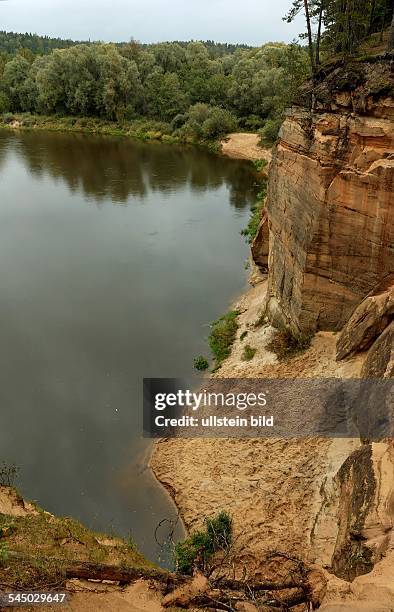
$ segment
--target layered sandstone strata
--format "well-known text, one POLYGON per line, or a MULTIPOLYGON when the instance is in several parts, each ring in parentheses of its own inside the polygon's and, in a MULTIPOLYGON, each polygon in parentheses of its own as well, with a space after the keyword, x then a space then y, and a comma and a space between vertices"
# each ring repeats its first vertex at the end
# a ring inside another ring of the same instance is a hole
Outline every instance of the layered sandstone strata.
MULTIPOLYGON (((360 83, 350 91, 329 92, 321 84, 312 112, 296 106, 288 113, 280 132, 280 139, 271 165, 268 198, 268 211, 270 234, 268 313, 274 324, 290 327, 295 333, 309 333, 318 330, 339 330, 344 326, 354 309, 373 288, 394 269, 394 99, 385 95, 371 94, 372 70, 366 64, 363 76, 358 76, 360 83)), ((374 67, 382 73, 389 86, 393 79, 389 60, 374 67)))

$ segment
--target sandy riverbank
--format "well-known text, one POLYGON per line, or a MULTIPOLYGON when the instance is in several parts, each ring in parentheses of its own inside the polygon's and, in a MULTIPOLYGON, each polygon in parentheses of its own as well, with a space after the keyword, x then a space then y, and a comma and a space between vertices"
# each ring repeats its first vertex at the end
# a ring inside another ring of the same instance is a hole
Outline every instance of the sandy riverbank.
POLYGON ((247 133, 231 133, 221 143, 221 149, 223 154, 229 157, 236 159, 259 160, 264 159, 268 162, 270 162, 272 157, 271 149, 259 146, 260 138, 259 134, 247 133))
MULTIPOLYGON (((335 474, 344 460, 359 443, 355 440, 315 439, 304 440, 263 440, 165 439, 157 444, 151 459, 151 466, 157 478, 170 492, 178 507, 187 528, 192 530, 200 526, 204 518, 225 509, 233 516, 238 545, 241 551, 240 560, 258 572, 260 558, 269 549, 284 550, 323 564, 327 560, 334 543, 323 526, 321 533, 313 533, 322 503, 322 485, 330 474, 335 474)), ((266 348, 275 330, 269 325, 255 328, 266 291, 266 282, 262 282, 241 297, 236 306, 241 312, 237 337, 231 356, 215 376, 223 378, 239 378, 358 377, 364 357, 358 357, 339 364, 335 361, 335 335, 330 333, 318 333, 309 350, 290 361, 281 362, 266 348), (254 359, 249 362, 242 361, 241 356, 245 342, 258 349, 254 359), (242 341, 241 336, 246 330, 248 336, 242 341)))

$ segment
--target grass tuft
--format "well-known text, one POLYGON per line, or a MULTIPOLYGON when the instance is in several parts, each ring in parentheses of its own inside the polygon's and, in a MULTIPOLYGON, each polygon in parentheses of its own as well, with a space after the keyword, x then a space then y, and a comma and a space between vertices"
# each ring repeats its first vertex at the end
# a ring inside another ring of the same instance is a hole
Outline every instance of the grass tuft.
POLYGON ((244 347, 244 350, 242 356, 242 360, 245 361, 249 361, 253 359, 257 351, 257 349, 252 347, 248 344, 244 347))

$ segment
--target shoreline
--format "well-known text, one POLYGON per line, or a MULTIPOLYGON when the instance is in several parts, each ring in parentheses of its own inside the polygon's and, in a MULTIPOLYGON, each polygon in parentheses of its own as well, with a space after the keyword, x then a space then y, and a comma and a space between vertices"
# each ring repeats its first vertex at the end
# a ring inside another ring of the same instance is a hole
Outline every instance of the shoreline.
MULTIPOLYGON (((154 132, 139 132, 121 128, 113 122, 104 122, 100 120, 92 120, 91 124, 86 125, 84 118, 68 117, 63 118, 15 114, 13 122, 6 124, 1 123, 0 127, 12 131, 49 131, 53 132, 123 137, 148 142, 161 142, 165 144, 174 144, 186 146, 202 146, 209 149, 212 153, 235 159, 252 162, 258 159, 271 160, 271 151, 258 147, 259 138, 258 134, 237 133, 229 134, 225 141, 211 143, 207 148, 207 143, 187 142, 181 142, 167 135, 154 132), (22 123, 28 118, 28 124, 22 123)), ((182 530, 186 537, 189 531, 190 522, 184 507, 179 501, 175 486, 168 480, 164 480, 157 464, 157 458, 161 456, 160 449, 161 441, 153 441, 152 445, 147 450, 144 457, 144 463, 151 472, 156 482, 170 499, 180 519, 182 530)), ((255 289, 247 289, 237 298, 236 303, 248 302, 248 297, 255 289)), ((223 375, 224 368, 228 368, 232 358, 230 357, 223 365, 217 376, 223 375)), ((238 372, 234 371, 234 377, 238 372)), ((196 510, 199 517, 201 514, 196 510)))
POLYGON ((0 129, 17 132, 18 130, 31 132, 40 131, 80 134, 84 134, 96 136, 111 136, 131 139, 137 141, 179 145, 184 146, 194 146, 204 148, 214 153, 220 153, 220 140, 202 141, 191 138, 182 139, 172 134, 170 125, 154 120, 143 119, 121 123, 106 120, 95 117, 73 116, 61 116, 33 115, 29 113, 8 113, 12 116, 5 120, 0 118, 0 129))
MULTIPOLYGON (((149 465, 155 477, 171 496, 179 512, 188 533, 201 527, 204 518, 225 510, 233 516, 235 530, 242 552, 239 557, 255 572, 259 571, 259 560, 268 549, 284 549, 314 562, 326 562, 329 556, 327 552, 334 544, 326 534, 325 525, 314 534, 322 503, 320 487, 326 474, 335 474, 349 453, 359 446, 359 440, 333 440, 325 438, 277 440, 273 439, 164 439, 155 442, 149 465), (294 514, 292 509, 296 507, 303 510, 294 514), (295 465, 298 473, 292 473, 295 465)), ((255 326, 260 315, 267 284, 264 280, 239 297, 234 307, 241 311, 237 336, 230 356, 212 378, 263 378, 358 377, 365 357, 361 354, 339 365, 335 360, 336 334, 319 331, 308 350, 288 361, 280 361, 266 348, 276 330, 269 325, 255 326), (246 362, 241 359, 245 341, 258 349, 253 360, 246 362), (247 340, 240 339, 247 330, 247 340)))
POLYGON ((41 115, 32 115, 28 113, 10 113, 11 117, 6 120, 0 118, 0 129, 16 132, 20 130, 32 132, 37 131, 43 131, 63 133, 84 134, 100 136, 128 138, 137 141, 198 147, 209 151, 214 154, 234 159, 249 161, 265 160, 269 163, 271 159, 271 149, 259 147, 260 138, 258 134, 242 132, 229 134, 226 137, 210 141, 199 140, 188 137, 182 139, 172 134, 170 126, 153 120, 138 120, 121 124, 93 117, 67 116, 62 117, 41 115))

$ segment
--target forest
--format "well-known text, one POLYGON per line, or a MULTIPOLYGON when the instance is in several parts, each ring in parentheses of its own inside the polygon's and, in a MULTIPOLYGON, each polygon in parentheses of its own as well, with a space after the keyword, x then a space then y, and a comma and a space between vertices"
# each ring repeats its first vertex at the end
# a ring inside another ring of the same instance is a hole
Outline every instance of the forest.
MULTIPOLYGON (((301 83, 311 76, 315 78, 320 65, 329 59, 351 58, 366 39, 374 36, 383 39, 383 34, 392 23, 394 0, 294 0, 283 20, 292 21, 301 11, 305 18, 305 32, 300 35, 300 41, 287 45, 283 43, 268 43, 258 48, 209 42, 169 42, 147 45, 134 41, 112 44, 64 41, 26 34, 0 32, 0 113, 19 112, 48 115, 96 117, 111 121, 127 122, 145 119, 162 123, 167 131, 182 139, 214 140, 225 133, 240 129, 259 131, 266 142, 271 143, 276 139, 284 110, 291 102, 301 83)), ((392 25, 388 45, 394 46, 392 25)))

